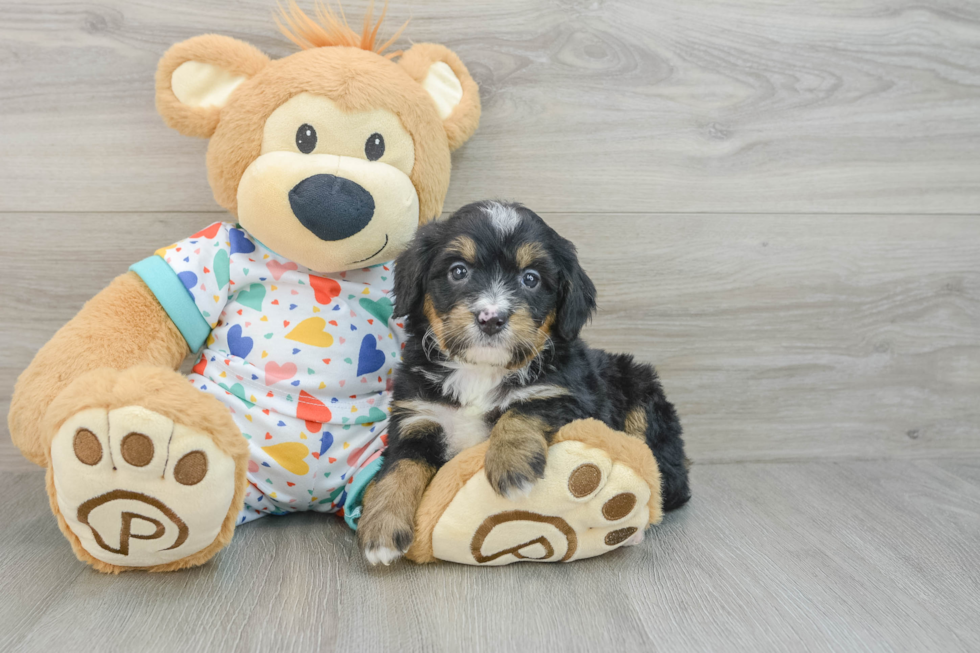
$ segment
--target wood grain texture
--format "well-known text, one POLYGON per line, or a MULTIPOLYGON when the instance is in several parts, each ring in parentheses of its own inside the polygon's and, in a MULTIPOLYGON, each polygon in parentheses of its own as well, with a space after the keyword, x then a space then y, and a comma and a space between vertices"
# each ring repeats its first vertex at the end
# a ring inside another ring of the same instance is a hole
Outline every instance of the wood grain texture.
MULTIPOLYGON (((485 116, 476 137, 458 154, 448 207, 489 195, 525 200, 546 211, 618 211, 975 213, 980 202, 980 5, 966 0, 849 0, 746 2, 739 0, 658 1, 502 0, 491 3, 415 0, 391 4, 390 29, 411 17, 405 40, 444 42, 458 52, 480 84, 485 116)), ((271 22, 272 2, 265 0, 75 3, 58 0, 6 0, 0 4, 0 151, 0 211, 198 211, 214 209, 204 170, 204 143, 169 132, 154 111, 153 75, 158 58, 172 42, 211 30, 248 40, 277 57, 293 51, 271 22)), ((348 15, 359 16, 365 1, 347 1, 348 15)))
POLYGON ((566 565, 519 564, 490 571, 449 564, 368 569, 356 550, 354 537, 338 519, 307 515, 263 519, 240 528, 229 548, 204 568, 174 574, 102 576, 76 561, 46 508, 41 479, 35 475, 7 476, 0 482, 5 500, 0 506, 0 583, 17 601, 0 601, 0 649, 7 651, 73 650, 205 651, 209 650, 426 651, 788 651, 971 651, 980 647, 980 548, 980 484, 957 472, 954 460, 703 465, 693 468, 694 502, 648 533, 641 546, 566 565))
MULTIPOLYGON (((574 213, 544 215, 558 231, 580 245, 582 262, 598 285, 600 311, 584 335, 593 346, 632 353, 658 367, 669 396, 680 410, 691 458, 703 462, 980 455, 980 220, 955 216, 726 216, 627 214, 595 216, 574 213)), ((41 345, 91 297, 129 264, 221 217, 213 214, 0 214, 0 225, 11 247, 0 262, 0 278, 19 280, 0 287, 0 302, 8 309, 0 327, 0 401, 7 403, 14 379, 41 345)), ((4 433, 0 440, 0 469, 29 470, 4 433)))

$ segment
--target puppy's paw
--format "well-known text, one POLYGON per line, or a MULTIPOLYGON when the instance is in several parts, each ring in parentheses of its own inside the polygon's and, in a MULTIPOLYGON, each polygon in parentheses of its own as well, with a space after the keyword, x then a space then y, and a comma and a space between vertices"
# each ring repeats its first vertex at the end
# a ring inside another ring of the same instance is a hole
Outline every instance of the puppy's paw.
POLYGON ((415 527, 415 515, 425 489, 434 473, 434 467, 425 463, 407 459, 400 459, 388 470, 383 470, 376 481, 372 481, 365 492, 363 514, 358 524, 357 534, 362 551, 369 563, 389 565, 407 552, 414 541, 415 527))
POLYGON ((528 438, 517 441, 511 440, 494 442, 491 438, 491 443, 485 457, 485 473, 490 484, 496 493, 512 500, 527 497, 537 480, 543 477, 547 461, 547 446, 543 436, 541 438, 528 438))
POLYGON ((366 514, 360 519, 357 532, 360 546, 367 561, 372 565, 383 564, 387 566, 402 557, 409 549, 414 539, 414 525, 411 520, 407 520, 390 515, 376 514, 366 514))

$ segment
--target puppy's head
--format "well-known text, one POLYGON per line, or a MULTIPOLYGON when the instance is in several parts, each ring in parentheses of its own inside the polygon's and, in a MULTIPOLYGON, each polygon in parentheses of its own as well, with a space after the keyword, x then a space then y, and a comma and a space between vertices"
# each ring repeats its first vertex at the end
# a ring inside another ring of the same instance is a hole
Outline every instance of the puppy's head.
POLYGON ((463 207, 446 221, 431 223, 421 229, 409 249, 397 258, 394 289, 396 314, 408 316, 411 331, 418 336, 428 332, 445 355, 456 361, 520 369, 542 351, 549 340, 568 342, 575 339, 595 309, 595 287, 579 264, 574 246, 548 226, 540 217, 522 205, 480 201, 463 207))

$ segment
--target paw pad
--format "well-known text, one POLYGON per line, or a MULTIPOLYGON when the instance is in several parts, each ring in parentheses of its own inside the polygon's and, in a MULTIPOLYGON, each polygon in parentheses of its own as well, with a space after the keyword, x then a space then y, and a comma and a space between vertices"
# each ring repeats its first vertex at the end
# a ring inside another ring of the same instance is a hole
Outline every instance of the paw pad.
POLYGON ((144 434, 133 432, 123 437, 121 444, 121 452, 124 460, 131 465, 138 467, 145 467, 152 461, 154 454, 154 446, 152 440, 144 434))
POLYGON ((85 465, 93 466, 99 463, 102 458, 102 446, 97 437, 90 431, 86 429, 79 429, 74 436, 73 444, 73 448, 76 458, 85 465))
POLYGON ((595 464, 589 463, 584 463, 575 468, 569 476, 568 483, 568 488, 571 494, 577 498, 583 498, 593 493, 600 485, 602 478, 602 472, 595 464))
POLYGON ((206 455, 201 451, 193 451, 182 456, 175 466, 173 474, 176 481, 181 484, 187 486, 195 485, 201 482, 207 474, 208 465, 206 455))
POLYGON ((606 534, 604 538, 605 544, 609 546, 615 546, 624 542, 630 538, 638 529, 635 527, 629 527, 627 528, 617 529, 606 534))
POLYGON ((613 521, 617 521, 629 515, 632 511, 636 504, 636 497, 633 493, 625 492, 614 496, 605 502, 602 507, 602 514, 608 520, 613 521))

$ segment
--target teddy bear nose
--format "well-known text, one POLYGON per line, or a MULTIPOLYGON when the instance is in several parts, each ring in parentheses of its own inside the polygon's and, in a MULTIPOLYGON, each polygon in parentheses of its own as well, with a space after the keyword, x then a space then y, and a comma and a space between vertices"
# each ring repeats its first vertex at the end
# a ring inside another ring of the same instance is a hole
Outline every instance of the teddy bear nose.
POLYGON ((372 219, 375 209, 374 199, 369 191, 351 180, 331 174, 318 174, 309 177, 298 183, 289 193, 289 200, 293 213, 304 226, 321 240, 328 241, 336 241, 350 237, 364 229, 372 219))

